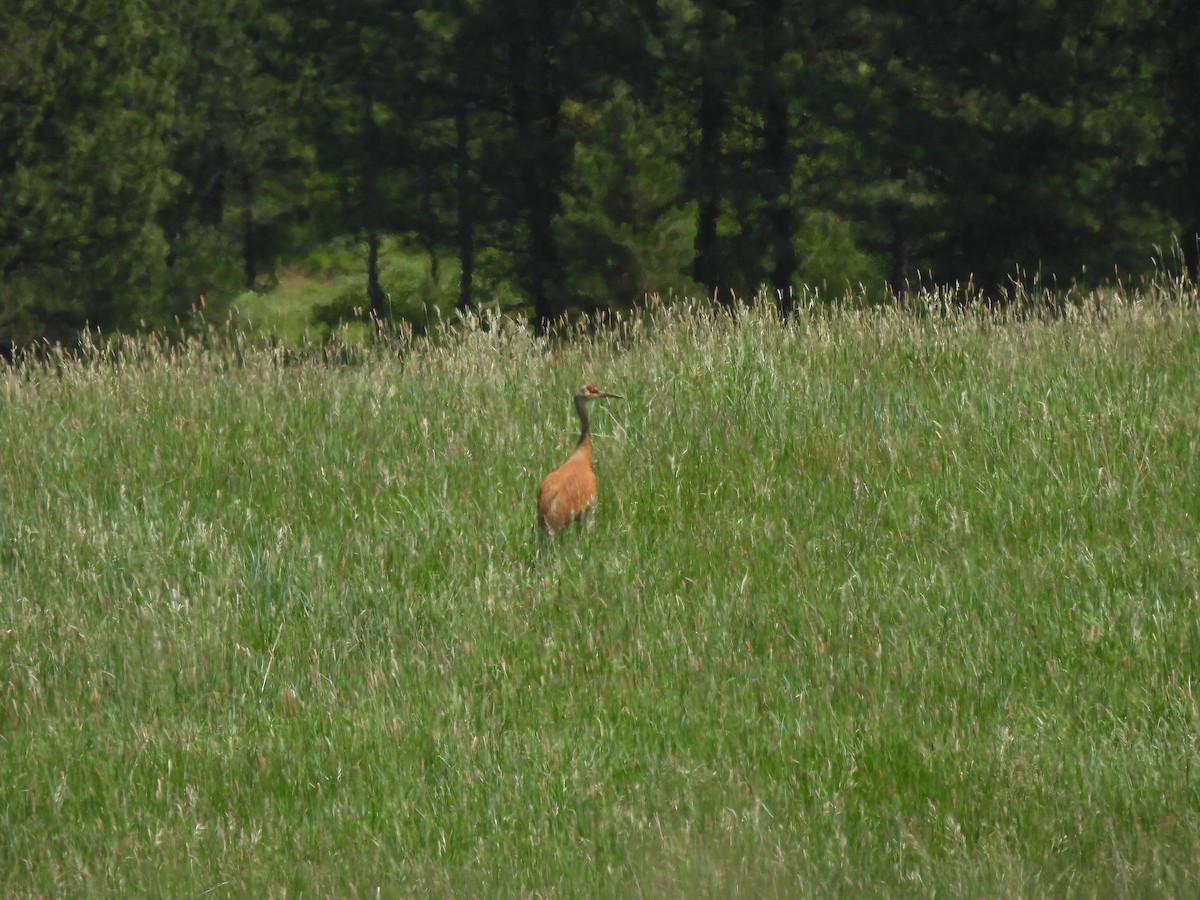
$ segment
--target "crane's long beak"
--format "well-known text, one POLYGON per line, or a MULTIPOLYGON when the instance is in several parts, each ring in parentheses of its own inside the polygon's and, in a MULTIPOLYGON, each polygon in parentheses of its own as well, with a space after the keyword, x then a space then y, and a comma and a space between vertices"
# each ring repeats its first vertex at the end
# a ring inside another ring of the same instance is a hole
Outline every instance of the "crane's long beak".
POLYGON ((626 399, 621 395, 601 391, 599 397, 605 398, 622 399, 626 399))

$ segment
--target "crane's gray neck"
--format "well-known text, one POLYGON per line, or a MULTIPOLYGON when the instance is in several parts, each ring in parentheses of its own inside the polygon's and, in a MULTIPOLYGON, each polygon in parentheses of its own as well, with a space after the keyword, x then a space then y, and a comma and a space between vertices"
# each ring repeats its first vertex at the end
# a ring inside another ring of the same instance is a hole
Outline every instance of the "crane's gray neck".
POLYGON ((590 433, 589 422, 587 407, 587 399, 582 396, 576 396, 575 401, 576 408, 580 421, 581 428, 579 441, 581 444, 590 433))

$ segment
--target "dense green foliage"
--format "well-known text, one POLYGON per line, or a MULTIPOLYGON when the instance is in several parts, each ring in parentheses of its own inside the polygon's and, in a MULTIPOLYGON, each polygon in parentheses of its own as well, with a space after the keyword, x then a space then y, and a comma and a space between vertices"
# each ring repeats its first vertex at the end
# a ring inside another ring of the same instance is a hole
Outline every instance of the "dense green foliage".
POLYGON ((786 323, 769 304, 729 314, 703 309, 658 310, 561 343, 506 323, 360 346, 256 350, 236 336, 180 344, 128 339, 0 373, 0 809, 0 891, 6 896, 1019 896, 1186 897, 1200 889, 1199 599, 1200 437, 1200 319, 1194 293, 1080 297, 1056 317, 956 311, 950 296, 917 296, 911 311, 802 308, 786 323), (585 379, 626 394, 594 418, 601 497, 590 527, 547 545, 534 530, 538 478, 565 456, 575 435, 569 395, 585 379))
POLYGON ((242 289, 268 289, 282 271, 325 243, 351 241, 358 249, 358 280, 343 307, 409 318, 416 303, 388 278, 387 240, 427 257, 443 310, 493 304, 526 310, 541 327, 569 309, 630 308, 651 293, 745 298, 765 287, 788 309, 801 284, 900 292, 916 281, 1002 289, 1017 281, 1066 284, 1140 273, 1177 238, 1193 270, 1200 219, 1196 86, 1199 25, 1185 0, 1107 0, 1082 6, 1057 0, 853 2, 681 0, 497 4, 470 0, 357 0, 353 3, 208 0, 174 6, 135 0, 12 0, 0 20, 0 340, 69 336, 86 323, 106 329, 168 322, 199 302, 224 303, 242 289))

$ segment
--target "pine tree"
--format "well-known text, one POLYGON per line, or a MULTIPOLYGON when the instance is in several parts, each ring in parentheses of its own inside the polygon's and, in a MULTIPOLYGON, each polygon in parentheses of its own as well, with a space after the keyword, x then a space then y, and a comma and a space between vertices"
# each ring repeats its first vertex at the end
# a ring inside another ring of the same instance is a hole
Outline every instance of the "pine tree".
POLYGON ((177 66, 143 0, 81 0, 65 10, 34 0, 12 0, 0 14, 0 158, 0 290, 0 336, 20 344, 38 338, 69 341, 85 325, 107 329, 159 317, 168 249, 156 216, 171 187, 167 161, 177 66))

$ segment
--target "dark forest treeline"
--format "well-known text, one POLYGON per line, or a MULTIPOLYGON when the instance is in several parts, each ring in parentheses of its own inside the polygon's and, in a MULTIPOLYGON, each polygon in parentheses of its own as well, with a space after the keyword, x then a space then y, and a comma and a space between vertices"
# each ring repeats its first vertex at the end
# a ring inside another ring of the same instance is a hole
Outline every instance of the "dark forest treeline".
POLYGON ((351 236, 364 247, 365 306, 386 315, 388 286, 380 282, 379 243, 388 234, 460 264, 459 305, 486 303, 500 283, 542 323, 569 309, 628 306, 652 291, 747 295, 765 286, 783 299, 804 279, 867 280, 899 290, 915 277, 993 287, 1023 272, 1068 281, 1144 271, 1157 248, 1176 238, 1194 275, 1200 216, 1200 22, 1187 0, 995 0, 972 3, 926 0, 720 2, 713 0, 356 1, 204 0, 176 5, 139 0, 8 0, 0 13, 0 339, 66 338, 86 322, 105 329, 168 321, 197 302, 263 285, 279 264, 322 242, 351 236))

